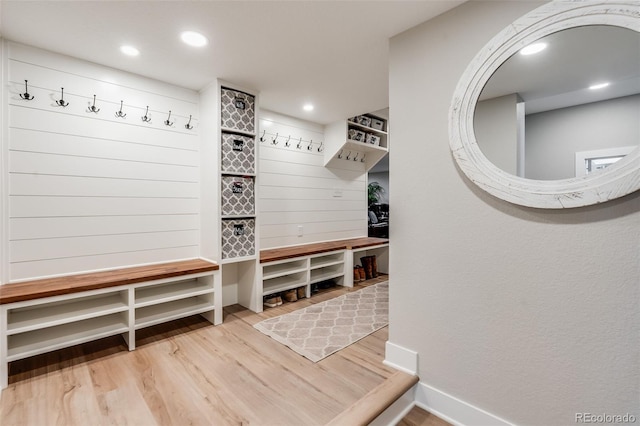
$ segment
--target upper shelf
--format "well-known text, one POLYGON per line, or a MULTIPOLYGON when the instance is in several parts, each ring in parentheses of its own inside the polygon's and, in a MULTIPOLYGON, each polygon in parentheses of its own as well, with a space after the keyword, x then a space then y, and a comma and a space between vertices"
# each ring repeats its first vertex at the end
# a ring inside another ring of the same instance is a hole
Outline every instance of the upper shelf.
POLYGON ((366 132, 371 132, 375 134, 385 135, 389 134, 385 131, 381 130, 360 124, 350 120, 349 121, 348 119, 347 124, 349 127, 353 127, 361 129, 366 132))
MULTIPOLYGON (((324 164, 327 167, 345 168, 345 161, 354 161, 348 168, 352 169, 354 163, 361 164, 367 172, 388 153, 388 146, 389 140, 387 130, 377 129, 350 119, 334 122, 325 127, 325 137, 324 164)), ((379 127, 383 129, 388 129, 386 120, 368 114, 364 116, 382 123, 379 127)))

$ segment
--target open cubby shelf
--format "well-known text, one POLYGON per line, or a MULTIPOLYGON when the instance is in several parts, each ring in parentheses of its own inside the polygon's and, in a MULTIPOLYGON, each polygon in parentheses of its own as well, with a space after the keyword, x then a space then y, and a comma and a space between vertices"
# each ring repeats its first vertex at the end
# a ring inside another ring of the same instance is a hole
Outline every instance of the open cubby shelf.
POLYGON ((11 361, 90 341, 130 331, 127 322, 127 317, 125 313, 117 313, 55 326, 12 335, 8 337, 7 348, 7 361, 11 361))
POLYGON ((193 297, 185 298, 164 303, 152 305, 141 308, 135 309, 135 328, 138 329, 162 323, 167 321, 192 315, 208 311, 214 310, 214 304, 212 298, 208 298, 204 296, 195 296, 193 297))
POLYGON ((311 255, 299 256, 294 258, 264 263, 261 265, 262 275, 262 290, 261 294, 265 296, 300 287, 306 287, 306 295, 311 294, 310 285, 321 281, 343 277, 345 273, 345 250, 337 251, 311 255))
POLYGON ((81 321, 86 319, 128 310, 125 291, 116 291, 92 296, 74 298, 74 299, 13 309, 8 311, 7 325, 7 334, 11 335, 73 322, 81 321))
POLYGON ((130 349, 135 349, 135 330, 199 313, 216 325, 222 322, 221 282, 212 271, 194 273, 119 286, 19 301, 0 305, 2 332, 2 341, 0 345, 1 387, 7 387, 8 362, 114 335, 122 334, 130 349))

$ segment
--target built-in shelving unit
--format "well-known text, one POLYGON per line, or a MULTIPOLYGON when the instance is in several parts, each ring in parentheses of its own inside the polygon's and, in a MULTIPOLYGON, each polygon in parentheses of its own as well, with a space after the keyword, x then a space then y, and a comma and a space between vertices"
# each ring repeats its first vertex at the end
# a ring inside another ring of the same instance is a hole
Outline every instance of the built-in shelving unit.
POLYGON ((389 149, 388 126, 387 120, 372 114, 364 114, 327 125, 325 129, 326 148, 324 152, 324 164, 328 167, 337 166, 348 158, 364 164, 365 170, 369 170, 387 154, 389 149))
MULTIPOLYGON (((345 274, 345 250, 303 256, 261 264, 261 289, 259 293, 261 297, 273 295, 284 291, 301 287, 305 287, 307 298, 311 295, 311 284, 331 279, 335 279, 337 283, 342 286, 345 274)), ((262 310, 261 304, 257 312, 262 310)))
POLYGON ((219 83, 220 129, 219 137, 220 145, 220 212, 221 264, 246 261, 256 258, 257 246, 256 200, 257 156, 256 131, 257 125, 257 98, 255 94, 226 83, 219 83))
POLYGON ((0 305, 3 343, 0 346, 0 360, 3 364, 2 387, 6 386, 6 363, 51 351, 102 338, 121 334, 131 350, 135 349, 135 330, 153 325, 196 314, 200 314, 214 324, 222 323, 222 300, 220 283, 214 279, 214 272, 199 272, 193 274, 101 289, 33 299, 0 305))
POLYGON ((259 219, 257 215, 258 185, 259 178, 258 167, 258 156, 259 144, 256 137, 258 123, 259 97, 257 92, 225 81, 218 81, 216 94, 219 126, 216 135, 218 148, 218 185, 220 189, 218 200, 217 216, 218 230, 218 262, 221 266, 221 278, 228 294, 233 294, 234 302, 253 310, 259 305, 256 294, 258 266, 259 219))

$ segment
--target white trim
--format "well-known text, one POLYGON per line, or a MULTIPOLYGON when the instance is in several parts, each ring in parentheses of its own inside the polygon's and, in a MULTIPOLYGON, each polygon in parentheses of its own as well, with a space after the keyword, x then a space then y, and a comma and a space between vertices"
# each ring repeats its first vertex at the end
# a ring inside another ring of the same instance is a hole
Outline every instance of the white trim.
POLYGON ((397 425, 411 410, 415 405, 415 393, 417 384, 408 390, 384 411, 373 420, 368 426, 388 426, 397 425))
POLYGON ((383 364, 412 375, 417 375, 418 371, 418 352, 408 349, 396 344, 387 341, 385 345, 385 359, 383 360, 383 364))
POLYGON ((576 1, 560 0, 547 3, 514 22, 493 38, 475 57, 464 72, 455 90, 449 113, 449 134, 451 151, 461 171, 473 182, 488 193, 511 203, 532 207, 553 209, 578 207, 601 203, 632 193, 640 189, 640 150, 636 150, 601 172, 581 177, 549 181, 527 179, 506 173, 488 160, 480 150, 475 135, 473 121, 476 103, 485 84, 501 64, 523 47, 547 35, 563 30, 586 25, 610 25, 640 31, 640 4, 635 0, 617 0, 613 1, 593 0, 576 1))
POLYGON ((507 426, 512 426, 513 424, 480 408, 459 399, 455 397, 421 382, 416 385, 415 398, 415 405, 431 413, 456 426, 460 425, 507 426))
POLYGON ((633 150, 639 148, 636 146, 627 146, 623 147, 619 147, 585 151, 580 151, 575 153, 575 177, 586 176, 586 173, 585 163, 587 159, 610 157, 625 156, 634 151, 633 150))

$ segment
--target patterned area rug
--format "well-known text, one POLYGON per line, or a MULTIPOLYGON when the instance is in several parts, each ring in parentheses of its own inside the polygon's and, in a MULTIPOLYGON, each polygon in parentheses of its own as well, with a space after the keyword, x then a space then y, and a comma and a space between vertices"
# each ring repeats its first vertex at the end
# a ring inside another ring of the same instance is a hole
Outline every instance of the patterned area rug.
POLYGON ((388 324, 388 282, 382 282, 323 302, 283 315, 265 320, 254 325, 255 328, 312 361, 317 362, 359 340, 388 324))

